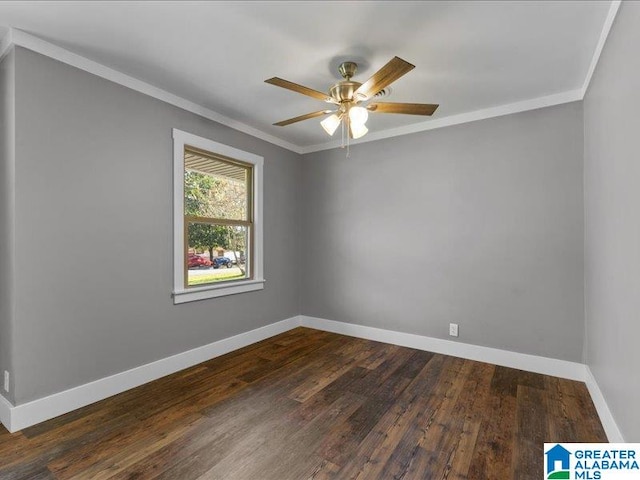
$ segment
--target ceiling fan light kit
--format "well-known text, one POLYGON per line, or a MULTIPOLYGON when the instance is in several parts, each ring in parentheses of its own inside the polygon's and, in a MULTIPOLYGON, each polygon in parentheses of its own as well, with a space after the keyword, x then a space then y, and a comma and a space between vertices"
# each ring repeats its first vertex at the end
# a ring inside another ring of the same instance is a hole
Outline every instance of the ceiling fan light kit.
POLYGON ((349 117, 351 124, 360 124, 364 125, 368 119, 368 112, 366 108, 358 106, 352 106, 349 110, 349 117))
POLYGON ((338 116, 335 113, 320 122, 321 125, 326 132, 331 136, 332 136, 340 125, 342 119, 342 115, 338 116))
POLYGON ((351 124, 350 127, 350 136, 355 139, 361 138, 363 136, 368 132, 368 128, 363 124, 351 124))
POLYGON ((347 148, 349 138, 359 139, 368 132, 366 124, 369 112, 405 114, 431 116, 439 106, 435 104, 399 103, 370 101, 383 92, 389 92, 389 85, 413 69, 415 66, 398 57, 394 57, 363 84, 351 80, 357 71, 357 63, 348 61, 341 63, 338 70, 344 79, 331 87, 328 95, 313 89, 276 77, 264 81, 337 106, 337 110, 321 110, 282 121, 273 125, 284 126, 304 120, 330 114, 330 116, 320 122, 321 126, 332 137, 340 125, 347 131, 347 148))

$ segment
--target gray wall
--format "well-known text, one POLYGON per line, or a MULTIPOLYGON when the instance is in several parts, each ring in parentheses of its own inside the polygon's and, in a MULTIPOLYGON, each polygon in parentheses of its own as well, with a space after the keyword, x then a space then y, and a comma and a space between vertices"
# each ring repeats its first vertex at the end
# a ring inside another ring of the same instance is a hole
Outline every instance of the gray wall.
POLYGON ((640 136, 638 132, 638 113, 640 109, 640 60, 636 49, 640 42, 640 3, 623 2, 611 31, 584 101, 585 129, 585 202, 586 210, 585 233, 586 313, 586 359, 626 440, 630 442, 640 442, 640 417, 637 406, 640 395, 640 350, 638 346, 640 335, 640 136))
POLYGON ((13 401, 12 381, 10 385, 11 390, 8 394, 3 388, 3 371, 13 372, 12 358, 13 312, 14 305, 13 284, 14 261, 13 248, 13 205, 14 191, 13 187, 14 171, 14 137, 15 121, 14 98, 15 89, 14 74, 14 53, 12 49, 0 62, 0 394, 13 401))
POLYGON ((298 155, 19 47, 16 51, 16 259, 29 259, 16 271, 15 392, 16 403, 21 403, 299 314, 296 254, 297 185, 301 166, 298 155), (265 290, 176 306, 172 302, 172 146, 171 129, 175 127, 265 157, 265 290))
POLYGON ((301 228, 302 244, 301 311, 305 315, 448 339, 448 323, 459 323, 461 342, 574 361, 582 361, 584 324, 583 269, 583 123, 581 103, 575 103, 353 146, 348 160, 339 148, 304 156, 301 228))
POLYGON ((581 362, 584 342, 583 193, 583 119, 581 102, 354 146, 349 160, 342 149, 300 156, 19 47, 16 51, 16 257, 33 259, 15 272, 16 323, 12 338, 16 403, 22 403, 301 313, 331 319, 448 339, 448 323, 459 323, 462 342, 581 362), (171 131, 176 127, 265 157, 265 291, 175 306, 171 298, 171 131))

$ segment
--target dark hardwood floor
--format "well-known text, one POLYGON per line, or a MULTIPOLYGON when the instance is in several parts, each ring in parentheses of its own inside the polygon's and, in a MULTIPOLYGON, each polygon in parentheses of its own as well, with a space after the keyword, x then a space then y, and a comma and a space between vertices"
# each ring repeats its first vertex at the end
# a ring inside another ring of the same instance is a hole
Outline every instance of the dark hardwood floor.
POLYGON ((0 429, 0 479, 222 479, 226 480, 419 479, 536 480, 543 477, 543 442, 603 442, 607 440, 584 384, 482 363, 303 328, 296 329, 14 434, 0 429))

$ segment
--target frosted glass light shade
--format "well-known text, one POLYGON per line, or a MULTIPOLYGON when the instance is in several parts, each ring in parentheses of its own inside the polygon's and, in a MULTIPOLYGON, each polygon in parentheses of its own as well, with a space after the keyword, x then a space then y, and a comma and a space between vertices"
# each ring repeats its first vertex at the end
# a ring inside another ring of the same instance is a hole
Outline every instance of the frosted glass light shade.
POLYGON ((368 118, 368 113, 367 109, 363 107, 356 106, 350 108, 349 113, 349 117, 351 124, 362 125, 363 127, 368 118))
POLYGON ((341 122, 341 118, 338 115, 334 114, 321 121, 320 123, 323 128, 328 134, 332 136, 335 132, 341 122))
POLYGON ((350 127, 352 136, 355 140, 363 136, 368 132, 368 128, 363 124, 365 123, 359 124, 357 124, 351 123, 350 127))

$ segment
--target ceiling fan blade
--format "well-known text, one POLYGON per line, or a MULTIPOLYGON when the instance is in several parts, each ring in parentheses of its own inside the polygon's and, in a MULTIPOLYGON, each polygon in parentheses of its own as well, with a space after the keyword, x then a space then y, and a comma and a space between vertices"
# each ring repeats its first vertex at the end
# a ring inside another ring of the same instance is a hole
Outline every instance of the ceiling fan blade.
POLYGON ((264 81, 267 83, 300 93, 325 102, 332 103, 336 103, 335 100, 326 94, 321 92, 298 84, 282 79, 278 77, 274 77, 270 79, 264 81))
POLYGON ((335 112, 331 110, 322 110, 295 117, 272 124, 278 126, 284 126, 301 121, 329 114, 335 112))
POLYGON ((365 99, 370 98, 382 90, 393 82, 412 70, 415 66, 396 56, 379 70, 356 90, 355 95, 361 99, 365 99))
POLYGON ((435 112, 439 105, 435 104, 402 103, 382 102, 376 102, 368 105, 366 108, 370 111, 378 113, 393 113, 417 115, 423 115, 430 116, 435 112))

